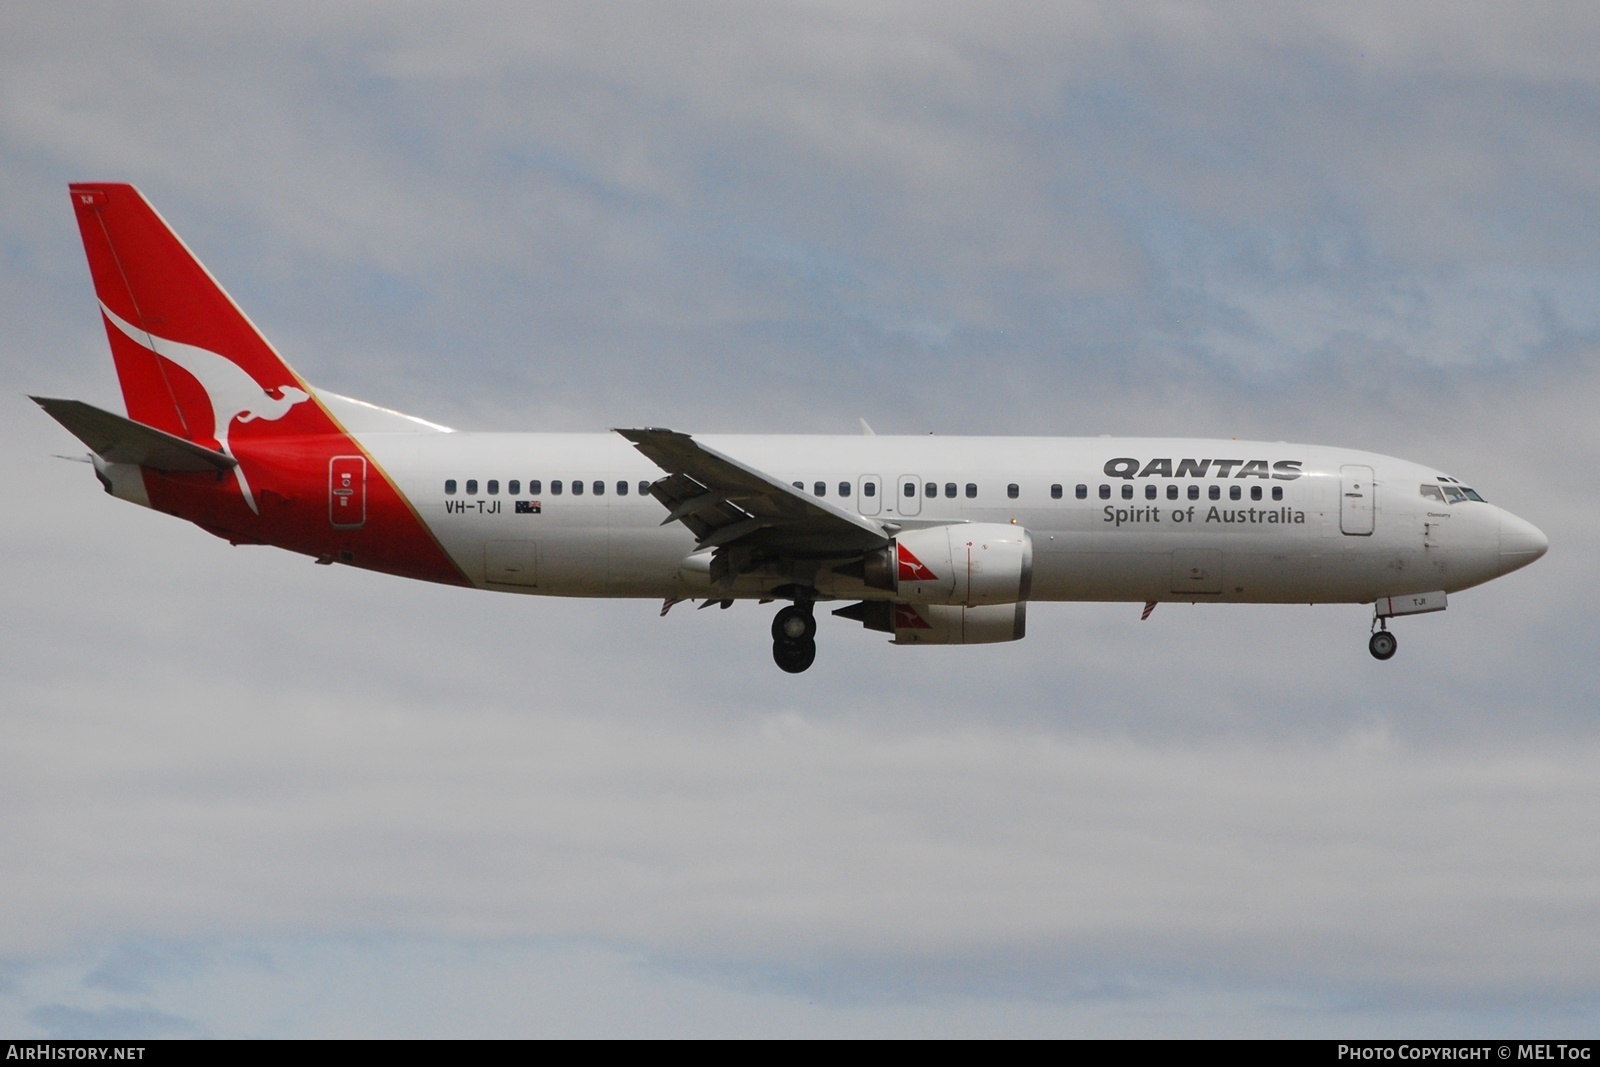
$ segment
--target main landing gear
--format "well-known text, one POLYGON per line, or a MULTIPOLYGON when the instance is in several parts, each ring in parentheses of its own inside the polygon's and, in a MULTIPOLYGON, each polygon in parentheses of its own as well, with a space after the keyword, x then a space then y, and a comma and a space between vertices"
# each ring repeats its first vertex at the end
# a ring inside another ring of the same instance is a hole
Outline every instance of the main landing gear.
POLYGON ((795 674, 803 672, 813 664, 816 656, 815 640, 816 622, 810 602, 799 602, 781 608, 772 622, 773 658, 779 668, 788 673, 795 674))

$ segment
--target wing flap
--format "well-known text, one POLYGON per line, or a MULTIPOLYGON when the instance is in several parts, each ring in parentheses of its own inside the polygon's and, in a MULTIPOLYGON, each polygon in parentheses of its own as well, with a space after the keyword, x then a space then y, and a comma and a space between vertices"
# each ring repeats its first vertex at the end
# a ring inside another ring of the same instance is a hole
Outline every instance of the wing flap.
POLYGON ((696 536, 702 547, 730 545, 737 542, 782 553, 837 554, 846 555, 882 547, 889 539, 881 525, 805 493, 784 482, 695 441, 690 435, 660 428, 616 430, 669 475, 653 484, 650 492, 670 510, 668 521, 682 521, 696 536))
POLYGON ((233 469, 238 464, 231 456, 79 401, 53 398, 30 397, 98 456, 110 463, 127 463, 166 472, 208 471, 223 472, 233 469))

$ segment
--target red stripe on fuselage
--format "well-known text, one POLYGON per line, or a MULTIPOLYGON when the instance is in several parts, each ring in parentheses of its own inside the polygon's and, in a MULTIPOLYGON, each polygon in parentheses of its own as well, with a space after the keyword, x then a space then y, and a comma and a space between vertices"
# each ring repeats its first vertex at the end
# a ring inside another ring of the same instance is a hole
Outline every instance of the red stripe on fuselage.
POLYGON ((453 585, 472 584, 445 552, 393 480, 352 436, 344 432, 250 435, 249 424, 235 424, 231 449, 246 473, 260 513, 252 512, 232 474, 144 472, 151 507, 189 520, 216 535, 237 543, 265 544, 401 576, 453 585), (334 528, 329 511, 329 468, 334 456, 364 455, 368 464, 363 525, 358 528, 334 528))

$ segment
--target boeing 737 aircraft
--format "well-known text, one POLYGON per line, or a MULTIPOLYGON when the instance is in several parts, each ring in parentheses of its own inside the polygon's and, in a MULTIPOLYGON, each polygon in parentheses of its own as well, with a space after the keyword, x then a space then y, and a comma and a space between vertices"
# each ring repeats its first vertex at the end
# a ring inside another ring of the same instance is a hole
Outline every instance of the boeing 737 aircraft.
POLYGON ((772 620, 774 661, 793 674, 813 664, 816 604, 905 644, 972 644, 1022 639, 1028 601, 1134 601, 1148 613, 1160 602, 1374 604, 1370 653, 1384 661, 1396 652, 1389 618, 1445 609, 1448 595, 1522 568, 1546 553, 1545 535, 1437 468, 1362 451, 1284 443, 1150 438, 703 436, 651 427, 592 434, 465 433, 313 388, 286 363, 134 187, 92 182, 69 187, 127 410, 126 417, 73 400, 34 398, 87 447, 97 476, 109 494, 186 519, 233 544, 268 544, 332 562, 453 585, 527 594, 661 599, 663 614, 677 602, 785 601, 772 620))

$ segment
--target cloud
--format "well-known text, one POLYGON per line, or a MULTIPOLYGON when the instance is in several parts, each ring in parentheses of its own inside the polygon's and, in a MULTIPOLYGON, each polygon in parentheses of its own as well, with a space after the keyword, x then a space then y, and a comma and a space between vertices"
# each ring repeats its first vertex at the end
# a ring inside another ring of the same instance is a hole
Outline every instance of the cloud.
POLYGON ((194 1024, 188 1020, 157 1011, 117 1008, 98 1010, 82 1009, 60 1004, 51 1004, 38 1007, 29 1013, 29 1023, 39 1028, 48 1037, 59 1040, 74 1040, 164 1038, 191 1036, 195 1030, 194 1024))
MULTIPOLYGON (((556 989, 563 968, 588 976, 566 1015, 615 1019, 607 988, 665 992, 692 1030, 744 1010, 793 1032, 929 1030, 943 1014, 1008 1012, 1028 1028, 1159 1017, 1177 1032, 1270 1015, 1291 1034, 1356 1020, 1550 1019, 1596 990, 1594 863, 1572 844, 1592 837, 1594 523, 1582 465, 1596 451, 1592 48, 1600 20, 1558 5, 1518 9, 1191 7, 622 4, 388 12, 305 3, 240 14, 178 3, 18 9, 0 39, 0 283, 12 342, 0 359, 0 557, 7 877, 0 886, 12 1027, 56 1033, 314 1032, 331 1014, 285 992, 289 979, 446 968, 494 1019, 515 1018, 492 988, 556 989), (765 612, 509 598, 419 586, 225 543, 103 495, 25 391, 117 402, 62 183, 97 176, 135 179, 279 346, 317 384, 471 429, 599 430, 636 421, 698 431, 896 432, 1135 433, 1310 440, 1433 461, 1551 534, 1547 560, 1400 627, 1401 657, 1371 664, 1363 608, 1221 608, 1035 605, 1026 642, 990 648, 909 651, 825 619, 818 669, 780 678, 768 662, 765 612), (282 1014, 252 1017, 225 993, 234 978, 282 1014)), ((438 988, 395 977, 377 1002, 330 990, 354 1019, 385 1019, 438 988)))

